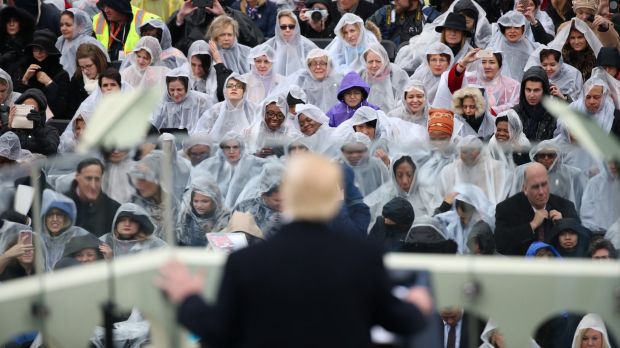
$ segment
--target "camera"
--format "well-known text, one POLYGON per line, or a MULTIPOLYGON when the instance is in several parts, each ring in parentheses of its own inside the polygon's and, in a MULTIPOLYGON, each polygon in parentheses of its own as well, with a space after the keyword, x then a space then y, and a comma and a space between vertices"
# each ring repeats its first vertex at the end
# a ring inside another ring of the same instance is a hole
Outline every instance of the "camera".
POLYGON ((306 12, 306 16, 312 20, 312 21, 317 22, 326 19, 328 15, 328 11, 323 9, 311 9, 306 12))

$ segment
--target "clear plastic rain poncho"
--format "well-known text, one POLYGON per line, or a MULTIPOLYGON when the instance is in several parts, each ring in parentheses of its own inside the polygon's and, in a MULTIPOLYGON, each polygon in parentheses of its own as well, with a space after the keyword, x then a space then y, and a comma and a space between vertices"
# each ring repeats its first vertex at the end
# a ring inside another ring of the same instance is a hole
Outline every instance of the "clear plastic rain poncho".
MULTIPOLYGON (((552 20, 545 10, 541 10, 540 5, 535 8, 534 14, 536 19, 542 25, 545 32, 555 37, 556 30, 555 26, 552 20)), ((531 41, 535 41, 529 20, 526 25, 525 36, 526 34, 531 41)), ((517 11, 518 2, 515 2, 513 8, 514 11, 517 11)))
POLYGON ((300 28, 297 17, 291 10, 283 10, 278 12, 276 19, 275 32, 275 36, 269 39, 262 45, 271 47, 276 54, 274 60, 273 72, 282 75, 287 76, 305 67, 304 62, 308 53, 313 49, 318 47, 314 43, 305 37, 300 32, 300 28), (295 23, 294 35, 288 42, 284 39, 280 25, 280 18, 285 17, 292 19, 295 23))
POLYGON ((355 132, 347 136, 342 143, 341 151, 342 149, 341 160, 353 169, 355 176, 355 183, 363 196, 368 195, 390 180, 390 175, 387 168, 384 163, 370 152, 371 142, 369 138, 364 133, 355 132), (345 155, 345 151, 363 151, 359 160, 355 163, 349 161, 345 155))
POLYGON ((198 92, 205 93, 210 98, 213 103, 217 103, 218 100, 217 95, 217 75, 214 67, 214 63, 209 50, 209 46, 207 42, 203 40, 197 40, 192 43, 188 51, 188 62, 183 66, 189 74, 190 78, 190 88, 198 92), (191 58, 197 55, 208 55, 210 64, 206 67, 202 67, 207 77, 199 78, 193 75, 191 67, 191 58))
POLYGON ((593 73, 591 78, 584 83, 581 95, 577 100, 570 104, 571 108, 587 116, 593 120, 604 130, 608 133, 611 131, 615 116, 614 113, 616 109, 612 98, 610 94, 610 90, 606 80, 599 75, 593 73), (602 87, 603 91, 603 94, 600 106, 595 112, 590 112, 586 107, 586 96, 594 87, 602 87))
POLYGON ((99 47, 109 60, 107 49, 98 40, 93 37, 93 26, 91 16, 82 10, 75 8, 65 10, 73 14, 73 36, 69 41, 62 35, 58 37, 55 46, 61 54, 60 59, 60 63, 71 78, 76 73, 76 55, 78 47, 82 44, 86 43, 93 44, 99 47))
MULTIPOLYGON (((556 153, 555 160, 548 170, 549 192, 553 194, 569 200, 575 204, 577 211, 579 211, 581 200, 587 181, 587 177, 580 169, 565 165, 562 160, 560 148, 554 140, 543 140, 532 148, 529 153, 531 161, 535 163, 535 158, 538 153, 556 153)), ((515 194, 523 190, 524 174, 528 164, 518 166, 515 172, 512 185, 511 194, 515 194)))
POLYGON ((247 184, 245 189, 240 195, 234 210, 252 214, 258 226, 266 238, 272 237, 278 229, 282 221, 282 217, 281 212, 273 209, 266 204, 262 196, 268 193, 279 189, 284 171, 284 167, 281 163, 274 161, 270 161, 264 165, 259 176, 255 177, 247 184))
MULTIPOLYGON (((392 157, 392 161, 390 168, 391 180, 381 186, 376 190, 369 194, 364 199, 364 203, 369 206, 371 217, 371 225, 382 212, 383 206, 396 197, 407 199, 412 206, 416 217, 420 216, 427 215, 428 211, 426 205, 419 193, 419 187, 416 179, 417 173, 417 167, 412 155, 403 154, 399 154, 392 157), (407 164, 411 165, 407 159, 402 159, 408 157, 414 163, 413 170, 413 177, 408 191, 405 191, 398 183, 394 166, 396 162, 402 161, 399 166, 407 164)), ((369 230, 373 227, 369 226, 369 230)))
POLYGON ((112 226, 112 231, 100 237, 100 240, 108 245, 112 250, 115 257, 137 253, 142 251, 160 248, 167 246, 166 242, 154 235, 155 228, 155 223, 147 211, 142 207, 133 203, 124 203, 118 209, 115 215, 112 226), (119 219, 123 217, 128 217, 139 224, 140 228, 137 236, 130 240, 120 239, 116 230, 119 219))
POLYGON ((207 242, 206 233, 215 232, 219 232, 227 226, 230 216, 230 212, 224 206, 222 197, 218 185, 208 173, 197 173, 191 180, 183 197, 182 204, 177 221, 176 228, 177 241, 180 245, 191 246, 207 246, 207 242), (211 210, 201 214, 194 208, 193 201, 196 194, 202 195, 208 197, 211 201, 211 210))
POLYGON ((229 99, 226 90, 224 93, 225 100, 214 105, 202 114, 194 131, 206 131, 212 136, 214 140, 219 141, 223 136, 229 132, 235 132, 240 133, 251 125, 257 121, 258 106, 251 102, 247 98, 247 80, 245 77, 232 73, 226 80, 225 86, 232 79, 246 83, 246 90, 243 91, 243 98, 235 105, 229 99))
POLYGON ((401 92, 409 79, 408 74, 401 68, 390 62, 387 52, 383 46, 379 43, 374 43, 369 45, 361 57, 364 61, 364 66, 359 72, 361 77, 370 87, 370 92, 367 99, 368 102, 379 107, 382 111, 388 111, 392 110, 399 105, 399 101, 403 98, 401 92), (367 57, 363 58, 370 52, 379 56, 381 60, 381 66, 374 76, 371 76, 369 71, 366 66, 367 57))
MULTIPOLYGON (((170 153, 173 178, 173 187, 175 199, 180 200, 187 185, 192 167, 189 161, 179 156, 177 152, 177 141, 175 136, 169 133, 163 133, 158 139, 159 145, 162 150, 168 149, 170 153)), ((162 151, 161 155, 163 155, 162 151)))
POLYGON ((416 180, 419 186, 419 193, 423 202, 425 202, 427 210, 426 215, 432 216, 436 207, 440 206, 444 197, 440 195, 439 190, 438 179, 443 169, 448 165, 454 162, 457 158, 454 143, 458 137, 442 142, 431 142, 426 146, 421 148, 416 152, 414 160, 419 165, 416 172, 416 180))
MULTIPOLYGON (((88 112, 93 113, 95 112, 98 105, 101 101, 104 95, 99 86, 97 84, 97 87, 80 105, 76 114, 77 115, 78 111, 81 110, 88 112)), ((135 88, 127 82, 123 80, 121 82, 121 92, 125 93, 131 91, 135 88)), ((73 126, 71 121, 65 129, 63 133, 66 132, 73 132, 73 126)))
MULTIPOLYGON (((486 12, 476 1, 466 0, 458 0, 451 3, 447 11, 438 17, 431 23, 425 24, 422 33, 411 38, 408 45, 399 50, 395 62, 399 66, 404 69, 415 70, 423 62, 423 58, 429 46, 434 43, 440 41, 441 37, 441 33, 436 32, 435 28, 443 24, 448 14, 454 12, 454 7, 458 4, 465 1, 471 2, 478 12, 478 18, 476 21, 476 29, 473 38, 476 47, 486 47, 491 37, 492 32, 492 28, 486 17, 486 12)), ((455 59, 451 62, 450 66, 453 66, 458 60, 464 56, 471 47, 471 40, 466 38, 465 50, 461 49, 458 53, 455 59)))
POLYGON ((138 27, 137 30, 140 35, 140 31, 144 26, 149 25, 162 31, 162 36, 160 40, 160 45, 162 50, 160 59, 162 64, 170 69, 181 67, 189 61, 185 56, 182 51, 172 46, 172 40, 170 31, 165 23, 159 19, 154 18, 147 21, 143 22, 139 29, 138 27))
MULTIPOLYGON (((498 330, 498 326, 493 323, 491 319, 489 319, 480 337, 482 343, 479 348, 495 348, 497 344, 491 342, 491 338, 494 332, 498 330)), ((530 339, 530 346, 527 348, 541 348, 534 339, 530 339)))
POLYGON ((124 157, 118 161, 112 161, 109 155, 104 154, 104 161, 105 170, 103 174, 102 185, 102 190, 111 198, 122 204, 130 201, 131 196, 135 194, 135 190, 130 181, 128 174, 135 164, 135 161, 132 159, 133 155, 133 151, 124 151, 125 153, 124 157))
POLYGON ((618 164, 612 165, 604 163, 604 167, 599 174, 590 179, 585 188, 581 201, 580 214, 581 220, 583 225, 593 231, 606 231, 618 219, 620 210, 620 167, 618 164))
POLYGON ((212 137, 211 137, 208 132, 197 132, 183 139, 181 152, 179 155, 184 158, 190 161, 193 167, 194 166, 206 159, 211 157, 215 152, 215 148, 216 144, 212 137), (191 155, 191 151, 193 147, 199 145, 208 146, 208 151, 204 154, 204 158, 195 158, 191 155))
POLYGON ((494 32, 490 42, 487 48, 496 52, 502 52, 503 59, 502 70, 502 75, 517 81, 521 81, 523 76, 524 68, 530 56, 538 47, 538 43, 534 41, 524 33, 518 41, 514 43, 508 41, 500 29, 500 26, 507 27, 527 27, 527 20, 519 11, 509 11, 500 18, 494 28, 494 32))
POLYGON ((23 153, 21 149, 20 141, 18 137, 14 132, 8 131, 0 136, 0 156, 13 161, 16 161, 22 157, 23 153))
POLYGON ((584 77, 584 79, 588 77, 595 64, 594 58, 597 57, 602 45, 596 34, 589 26, 589 25, 578 18, 575 17, 570 20, 570 24, 566 24, 556 35, 554 40, 549 43, 548 47, 562 52, 562 56, 565 62, 578 69, 584 77), (577 52, 569 45, 569 38, 572 28, 583 34, 590 49, 592 49, 594 56, 591 61, 583 61, 579 62, 570 60, 585 56, 585 52, 577 52))
MULTIPOLYGON (((90 111, 83 109, 78 109, 78 110, 70 122, 69 131, 65 130, 62 134, 60 138, 60 142, 58 148, 58 153, 68 153, 75 152, 76 147, 79 141, 79 140, 75 131, 76 129, 76 122, 81 119, 86 127, 94 113, 90 111)), ((85 130, 83 128, 82 132, 85 130)))
POLYGON ((401 104, 387 113, 387 116, 393 118, 399 118, 405 121, 419 125, 423 127, 427 125, 429 104, 426 89, 426 83, 422 81, 417 80, 412 77, 405 85, 401 94, 401 104), (405 94, 408 93, 422 93, 424 96, 423 107, 416 113, 412 112, 407 102, 405 94))
POLYGON ((252 70, 243 76, 247 81, 247 88, 246 92, 248 100, 259 105, 268 96, 275 87, 284 81, 285 77, 275 71, 273 66, 266 75, 260 75, 255 65, 254 59, 264 56, 272 63, 276 63, 276 54, 270 46, 266 45, 260 45, 251 49, 248 59, 251 69, 252 70))
POLYGON ((462 138, 457 145, 459 156, 454 162, 448 165, 441 171, 438 192, 441 200, 449 193, 454 191, 455 186, 462 183, 469 183, 477 186, 483 191, 487 198, 492 204, 496 204, 502 201, 508 197, 510 184, 512 181, 512 174, 507 170, 502 162, 493 159, 490 155, 480 139, 475 136, 470 135, 462 138))
POLYGON ((358 71, 364 67, 363 57, 363 53, 372 43, 378 43, 378 40, 372 32, 365 28, 363 20, 355 14, 349 13, 345 13, 338 22, 334 30, 336 36, 332 41, 325 49, 333 59, 336 70, 344 74, 353 71, 358 71), (352 45, 345 41, 342 30, 346 25, 355 25, 359 27, 359 35, 356 44, 352 45))
MULTIPOLYGON (((191 90, 186 90, 186 96, 182 101, 176 102, 171 96, 169 91, 165 94, 164 99, 158 110, 154 114, 151 119, 152 124, 156 129, 168 128, 187 129, 189 133, 193 133, 200 117, 208 108, 212 106, 210 99, 205 94, 191 90)), ((189 82, 189 75, 184 69, 178 68, 167 73, 166 78, 179 78, 184 79, 189 82)))
POLYGON ((299 133, 292 125, 287 123, 288 107, 286 100, 280 96, 266 98, 262 104, 258 120, 243 132, 248 142, 248 150, 252 153, 264 148, 283 148, 286 143, 290 142, 291 138, 299 134, 299 133), (273 130, 269 129, 266 122, 266 109, 268 105, 274 103, 284 115, 285 119, 277 130, 273 130))
POLYGON ((609 228, 606 232, 604 236, 604 238, 610 241, 617 250, 620 250, 620 218, 618 218, 609 228))
POLYGON ((601 162, 594 157, 573 138, 567 128, 563 128, 560 134, 553 138, 559 147, 562 153, 562 159, 564 164, 570 166, 580 169, 587 178, 591 178, 601 172, 601 162))
POLYGON ((6 84, 7 88, 6 94, 6 98, 4 100, 0 100, 0 104, 6 105, 10 107, 14 104, 15 100, 17 100, 21 94, 21 93, 14 91, 13 82, 11 76, 7 72, 0 68, 0 84, 6 84))
MULTIPOLYGON (((311 150, 315 152, 328 155, 332 155, 333 142, 332 139, 333 128, 329 127, 329 117, 321 110, 317 107, 311 104, 297 104, 295 110, 297 114, 296 122, 299 122, 300 115, 310 118, 313 121, 321 124, 314 134, 310 135, 303 134, 303 140, 304 142, 308 144, 311 150)), ((300 131, 303 133, 304 129, 300 126, 300 131)))
POLYGON ((434 75, 429 65, 428 61, 429 55, 445 54, 449 55, 449 66, 452 66, 454 62, 454 57, 450 48, 444 44, 438 41, 428 46, 427 50, 422 58, 422 62, 421 66, 417 68, 415 72, 411 77, 412 80, 420 81, 425 86, 427 93, 427 104, 433 105, 434 100, 441 77, 441 75, 434 75))
POLYGON ((223 197, 225 207, 229 209, 233 208, 241 192, 252 177, 259 173, 266 160, 255 156, 247 151, 244 138, 238 133, 230 132, 221 138, 220 147, 216 155, 203 161, 192 170, 191 177, 195 177, 201 173, 209 173, 213 175, 219 187, 223 197), (232 162, 228 160, 222 146, 229 143, 235 146, 239 146, 240 154, 238 161, 232 162))
MULTIPOLYGON (((165 222, 164 221, 165 214, 164 207, 163 194, 166 193, 165 188, 161 186, 161 177, 162 163, 164 155, 161 151, 155 150, 137 162, 128 174, 130 178, 132 185, 136 188, 136 192, 131 196, 130 202, 136 204, 146 211, 150 218, 154 220, 156 225, 155 235, 163 239, 165 222), (157 192, 150 197, 144 197, 140 195, 138 188, 140 179, 141 180, 158 185, 157 192)), ((172 211, 171 216, 176 216, 178 205, 176 195, 172 194, 170 198, 172 211)), ((183 177, 177 177, 173 171, 173 187, 181 186, 180 183, 183 182, 183 177)), ((183 186, 187 183, 187 178, 185 178, 183 186)), ((174 164, 169 168, 174 169, 174 164)))
POLYGON ((130 84, 134 88, 144 88, 158 85, 165 86, 165 78, 170 69, 162 65, 161 60, 161 48, 159 42, 155 37, 145 36, 140 39, 127 59, 132 64, 121 71, 122 79, 130 84), (145 51, 150 55, 151 59, 150 65, 143 69, 140 68, 136 60, 136 54, 141 50, 145 51))
MULTIPOLYGON (((130 315, 127 320, 114 323, 113 334, 114 343, 113 344, 114 347, 122 347, 135 348, 140 347, 150 342, 150 325, 148 321, 144 319, 137 309, 133 308, 130 315)), ((105 337, 105 328, 97 326, 95 329, 94 337, 91 337, 90 342, 97 348, 106 348, 105 337)))
POLYGON ((63 257, 65 246, 72 238, 90 234, 88 231, 80 227, 74 226, 77 215, 77 209, 73 200, 66 196, 49 189, 44 189, 42 197, 41 215, 43 230, 42 237, 46 245, 48 261, 47 262, 51 268, 63 257), (56 236, 52 236, 48 227, 46 218, 52 209, 60 210, 64 213, 65 225, 61 229, 56 236))
POLYGON ((601 317, 597 314, 593 313, 589 313, 584 316, 579 323, 575 331, 572 342, 570 348, 578 348, 582 347, 582 338, 584 334, 587 329, 592 329, 600 333, 602 337, 601 348, 610 348, 612 347, 610 343, 609 338, 605 324, 601 317))
POLYGON ((218 50, 222 58, 224 65, 229 69, 236 73, 241 75, 250 72, 250 67, 247 61, 251 48, 239 43, 236 37, 234 43, 228 48, 223 48, 218 45, 218 50))
POLYGON ((499 142, 494 133, 489 141, 488 146, 490 156, 496 160, 503 162, 509 171, 513 171, 516 167, 513 157, 513 153, 517 152, 517 153, 528 150, 531 146, 529 141, 523 132, 523 127, 520 119, 517 113, 512 108, 497 115, 496 120, 500 117, 507 117, 508 123, 509 140, 505 142, 499 142))
POLYGON ((557 71, 551 76, 547 75, 550 83, 556 85, 562 94, 570 96, 571 100, 576 100, 578 98, 583 87, 583 78, 581 72, 569 64, 564 63, 564 60, 561 54, 561 51, 541 44, 531 55, 524 69, 525 72, 532 66, 542 66, 540 59, 540 52, 543 50, 547 50, 551 49, 560 53, 560 59, 558 63, 557 71))
MULTIPOLYGON (((2 224, 0 227, 0 255, 4 254, 8 250, 10 245, 19 242, 20 231, 31 231, 33 235, 33 239, 34 243, 40 245, 43 256, 43 268, 46 272, 52 270, 52 265, 48 263, 49 258, 47 255, 47 247, 45 242, 41 239, 39 234, 35 232, 32 232, 32 227, 6 220, 1 220, 2 224)), ((36 268, 34 263, 36 259, 33 259, 33 270, 36 268)), ((34 252, 38 252, 36 246, 34 252)))
MULTIPOLYGON (((496 114, 511 108, 519 103, 520 93, 520 82, 509 77, 504 74, 503 67, 507 65, 506 58, 506 53, 498 51, 494 51, 494 53, 500 53, 503 58, 502 68, 492 80, 487 79, 484 74, 483 66, 480 60, 476 61, 465 74, 463 80, 462 87, 469 86, 480 86, 484 88, 488 105, 496 114)), ((436 107, 447 107, 451 106, 452 96, 448 87, 448 74, 444 73, 441 78, 436 97, 433 105, 436 107)))
POLYGON ((470 184, 459 184, 454 187, 452 191, 457 193, 451 210, 434 216, 434 218, 442 223, 446 232, 447 238, 455 241, 458 246, 458 254, 467 254, 471 253, 467 245, 468 238, 473 226, 481 220, 488 224, 492 231, 495 229, 495 205, 488 200, 484 192, 477 186, 470 184), (463 225, 456 208, 457 201, 465 202, 475 208, 467 224, 463 225))
MULTIPOLYGON (((376 120, 375 136, 370 141, 369 151, 373 158, 375 153, 379 148, 388 153, 389 151, 388 145, 392 142, 397 143, 399 139, 400 131, 393 129, 390 119, 380 110, 376 110, 367 106, 362 106, 356 110, 352 117, 342 123, 334 130, 333 137, 336 139, 344 139, 350 134, 355 132, 354 127, 376 120)), ((415 125, 411 125, 406 130, 417 130, 412 133, 406 133, 402 135, 409 138, 417 139, 423 136, 424 130, 420 127, 415 127, 415 125)))

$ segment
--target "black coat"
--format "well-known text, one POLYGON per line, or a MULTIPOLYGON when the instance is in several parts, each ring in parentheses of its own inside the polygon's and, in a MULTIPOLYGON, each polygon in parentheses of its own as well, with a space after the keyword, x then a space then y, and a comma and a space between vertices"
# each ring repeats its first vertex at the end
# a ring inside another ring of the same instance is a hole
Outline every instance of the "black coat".
MULTIPOLYGON (((534 216, 534 210, 523 192, 520 192, 498 204, 496 208, 496 219, 495 234, 497 249, 498 252, 505 255, 525 255, 526 251, 530 244, 539 238, 531 228, 530 223, 534 216)), ((570 201, 555 195, 550 194, 549 200, 546 207, 548 211, 555 210, 559 211, 564 218, 574 218, 580 220, 574 204, 570 201)), ((550 235, 554 223, 550 220, 545 220, 542 225, 545 236, 550 235)))
MULTIPOLYGON (((353 13, 361 18, 365 21, 371 16, 373 15, 378 8, 376 5, 367 1, 361 0, 353 13)), ((334 14, 330 21, 337 24, 342 16, 342 14, 338 11, 337 2, 333 1, 328 8, 330 15, 334 14)))
MULTIPOLYGON (((482 340, 480 338, 486 324, 486 322, 477 317, 466 312, 463 313, 460 335, 456 338, 460 348, 473 348, 478 347, 482 344, 482 340), (473 330, 475 346, 470 345, 471 338, 470 333, 471 330, 473 330)), ((441 346, 443 347, 444 338, 444 325, 443 321, 440 316, 437 316, 436 320, 438 320, 440 327, 440 335, 439 342, 442 342, 441 346)))
POLYGON ((323 224, 303 222, 294 222, 283 227, 272 239, 234 253, 228 258, 216 305, 208 305, 198 296, 190 296, 179 306, 178 315, 180 323, 202 338, 208 345, 216 347, 370 347, 370 326, 380 325, 393 332, 408 334, 416 332, 424 326, 424 318, 417 308, 396 299, 391 293, 391 287, 383 262, 381 249, 369 241, 330 230, 323 224))
POLYGON ((77 216, 75 225, 83 228, 98 237, 103 235, 112 231, 112 225, 116 212, 120 206, 119 203, 108 196, 103 192, 101 192, 97 200, 93 203, 81 201, 76 192, 76 182, 74 181, 69 192, 64 194, 75 202, 77 210, 77 216))
POLYGON ((40 90, 44 93, 50 108, 54 115, 54 119, 71 119, 73 115, 68 115, 70 77, 59 62, 59 56, 54 56, 50 55, 44 62, 38 62, 32 57, 27 61, 22 70, 24 74, 31 64, 36 64, 41 66, 41 71, 45 72, 52 80, 52 83, 46 86, 40 83, 36 78, 36 74, 31 77, 26 85, 21 82, 15 87, 23 91, 29 88, 35 88, 40 90))
POLYGON ((70 81, 68 97, 68 102, 66 114, 67 114, 68 118, 72 118, 75 114, 79 107, 85 99, 89 96, 84 87, 84 79, 73 76, 70 81))

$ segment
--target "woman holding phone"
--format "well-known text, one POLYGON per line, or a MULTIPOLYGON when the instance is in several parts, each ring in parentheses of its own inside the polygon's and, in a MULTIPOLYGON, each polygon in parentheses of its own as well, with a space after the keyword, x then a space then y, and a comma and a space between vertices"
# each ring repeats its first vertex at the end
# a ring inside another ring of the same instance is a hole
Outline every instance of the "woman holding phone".
MULTIPOLYGON (((34 248, 33 239, 35 236, 28 226, 15 223, 4 220, 0 220, 1 225, 0 228, 0 282, 16 279, 32 275, 35 273, 34 252, 34 248)), ((41 242, 43 249, 45 248, 41 242)))

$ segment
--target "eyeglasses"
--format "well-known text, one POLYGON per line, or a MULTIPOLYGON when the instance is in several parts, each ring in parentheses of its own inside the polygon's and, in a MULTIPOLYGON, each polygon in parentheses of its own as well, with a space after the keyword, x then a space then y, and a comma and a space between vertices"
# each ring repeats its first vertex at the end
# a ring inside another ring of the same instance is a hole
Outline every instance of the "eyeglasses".
POLYGON ((265 117, 270 119, 283 120, 285 119, 285 115, 281 112, 276 112, 268 111, 265 113, 265 117))
POLYGON ((96 65, 94 64, 87 64, 89 65, 79 66, 79 67, 82 71, 87 70, 93 69, 92 68, 96 65))
POLYGON ((328 63, 323 61, 319 61, 317 62, 313 62, 309 63, 309 66, 313 68, 318 67, 325 67, 329 64, 328 63))
POLYGON ((240 146, 221 146, 221 148, 223 151, 227 151, 231 152, 234 151, 238 151, 240 148, 240 146))
POLYGON ((244 89, 244 85, 240 83, 236 84, 230 83, 226 85, 227 90, 228 89, 244 89))
POLYGON ((552 159, 556 157, 558 155, 555 153, 539 153, 535 155, 537 156, 535 157, 543 159, 546 158, 552 159))
POLYGON ((287 25, 280 25, 280 29, 282 30, 286 30, 286 29, 290 30, 294 30, 296 26, 295 24, 291 24, 287 25))

